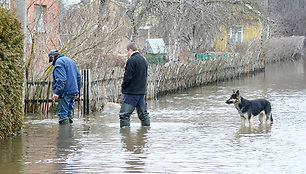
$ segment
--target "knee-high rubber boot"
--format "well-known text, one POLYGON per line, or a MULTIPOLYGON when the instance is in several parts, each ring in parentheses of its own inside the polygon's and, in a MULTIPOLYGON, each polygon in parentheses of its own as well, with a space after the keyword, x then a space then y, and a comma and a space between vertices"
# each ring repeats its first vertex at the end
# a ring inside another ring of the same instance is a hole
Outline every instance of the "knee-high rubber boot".
POLYGON ((147 111, 147 106, 142 106, 144 107, 138 107, 136 108, 138 116, 141 121, 141 125, 144 126, 150 126, 150 120, 149 113, 147 111))
POLYGON ((124 127, 128 126, 129 128, 130 124, 130 117, 133 112, 135 108, 135 107, 131 105, 126 103, 122 103, 119 115, 120 121, 120 126, 121 128, 124 127))

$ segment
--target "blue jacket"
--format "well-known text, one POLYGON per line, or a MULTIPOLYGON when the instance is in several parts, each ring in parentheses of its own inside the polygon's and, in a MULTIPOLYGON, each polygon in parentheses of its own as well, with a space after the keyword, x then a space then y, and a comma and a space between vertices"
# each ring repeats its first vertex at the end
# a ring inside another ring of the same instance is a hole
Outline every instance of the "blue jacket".
POLYGON ((53 63, 54 67, 53 72, 53 86, 52 84, 53 89, 53 93, 54 93, 60 96, 71 95, 75 95, 79 93, 81 86, 81 76, 74 61, 64 55, 60 55, 55 58, 55 59, 53 63))

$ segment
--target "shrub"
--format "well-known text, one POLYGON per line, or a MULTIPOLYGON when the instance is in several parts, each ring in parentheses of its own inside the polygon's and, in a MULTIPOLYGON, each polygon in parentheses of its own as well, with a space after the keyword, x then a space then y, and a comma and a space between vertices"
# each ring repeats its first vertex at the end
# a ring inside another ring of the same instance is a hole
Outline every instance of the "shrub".
POLYGON ((22 58, 23 56, 23 36, 21 32, 21 24, 18 20, 15 14, 8 10, 0 7, 0 139, 11 135, 15 135, 19 133, 22 129, 23 115, 23 103, 22 98, 24 74, 24 70, 23 67, 24 63, 22 58))

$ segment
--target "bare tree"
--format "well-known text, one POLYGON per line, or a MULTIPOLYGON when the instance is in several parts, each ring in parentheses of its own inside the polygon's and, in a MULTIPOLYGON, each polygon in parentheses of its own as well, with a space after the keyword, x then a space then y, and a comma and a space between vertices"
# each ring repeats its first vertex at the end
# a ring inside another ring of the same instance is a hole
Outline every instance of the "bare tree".
POLYGON ((276 36, 283 36, 302 35, 306 36, 306 29, 305 31, 306 23, 306 1, 304 0, 292 0, 288 1, 278 0, 268 0, 268 11, 269 17, 275 21, 275 23, 273 23, 273 35, 276 36))
POLYGON ((257 15, 260 19, 264 20, 265 16, 262 12, 261 1, 255 0, 251 1, 235 0, 208 0, 204 1, 182 0, 102 0, 91 3, 83 8, 75 8, 68 10, 63 21, 61 29, 62 33, 62 43, 69 43, 69 47, 67 47, 67 51, 74 56, 81 57, 87 57, 86 61, 84 60, 79 60, 80 63, 89 66, 88 62, 100 62, 104 60, 101 55, 109 55, 112 53, 116 54, 114 47, 122 41, 125 37, 130 41, 134 42, 137 39, 141 39, 139 33, 141 27, 148 24, 152 26, 151 32, 154 37, 159 37, 164 39, 168 47, 169 58, 174 61, 191 58, 196 51, 201 51, 201 52, 213 50, 215 37, 220 33, 220 26, 228 28, 235 23, 240 22, 251 22, 249 15, 257 15), (77 24, 79 25, 71 29, 71 26, 77 24), (80 31, 87 31, 85 33, 80 31))
POLYGON ((227 28, 231 27, 235 23, 240 23, 255 22, 248 16, 252 15, 262 19, 266 17, 259 11, 263 10, 254 2, 235 0, 212 0, 202 1, 182 0, 172 1, 160 0, 155 2, 155 9, 153 15, 155 15, 156 21, 153 26, 152 35, 164 38, 169 49, 169 55, 171 60, 176 61, 180 59, 184 59, 193 57, 192 55, 197 51, 205 52, 206 51, 213 50, 215 37, 220 33, 220 26, 227 28))
POLYGON ((65 11, 61 23, 61 43, 64 53, 68 54, 77 61, 81 68, 96 68, 100 65, 105 62, 107 55, 111 55, 113 51, 117 45, 122 39, 122 35, 124 35, 124 30, 125 22, 120 16, 120 11, 116 5, 106 0, 101 0, 89 4, 82 8, 74 7, 76 8, 71 8, 65 11))
MULTIPOLYGON (((121 61, 117 55, 120 43, 126 39, 133 42, 137 39, 144 39, 139 34, 141 27, 149 24, 152 28, 150 29, 153 37, 164 38, 167 46, 170 60, 174 61, 181 60, 187 60, 193 57, 196 51, 204 52, 213 50, 216 36, 220 34, 220 26, 227 28, 238 22, 251 22, 249 15, 257 15, 260 20, 264 21, 266 17, 261 0, 244 1, 246 0, 208 0, 202 1, 182 0, 100 0, 89 3, 85 3, 85 1, 62 11, 61 13, 60 34, 60 45, 61 51, 76 60, 81 68, 91 68, 96 69, 102 66, 114 65, 116 61, 121 61)), ((52 41, 52 37, 47 37, 50 39, 46 42, 52 41)), ((48 31, 52 32, 52 27, 48 31)))
POLYGON ((28 14, 28 18, 35 20, 28 20, 27 27, 27 36, 26 40, 27 44, 27 51, 25 68, 26 74, 26 80, 35 80, 40 78, 48 64, 48 59, 46 55, 50 47, 55 47, 58 43, 58 34, 59 34, 57 22, 59 21, 59 16, 55 9, 58 4, 55 0, 49 4, 48 8, 41 4, 34 4, 33 0, 32 3, 28 5, 28 12, 30 8, 34 8, 34 16, 29 16, 31 14, 28 14), (46 18, 53 22, 45 23, 46 18))

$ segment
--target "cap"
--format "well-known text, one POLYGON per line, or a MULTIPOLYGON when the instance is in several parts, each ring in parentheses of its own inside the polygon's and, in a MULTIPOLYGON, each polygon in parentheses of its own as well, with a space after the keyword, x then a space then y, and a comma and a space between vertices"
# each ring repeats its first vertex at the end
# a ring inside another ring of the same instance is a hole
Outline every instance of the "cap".
POLYGON ((57 55, 59 55, 59 54, 58 50, 54 49, 53 49, 49 51, 48 56, 49 57, 57 55))
POLYGON ((49 51, 48 55, 49 59, 49 63, 50 63, 54 60, 51 59, 52 56, 56 56, 60 54, 59 53, 58 50, 54 49, 53 49, 49 51))

